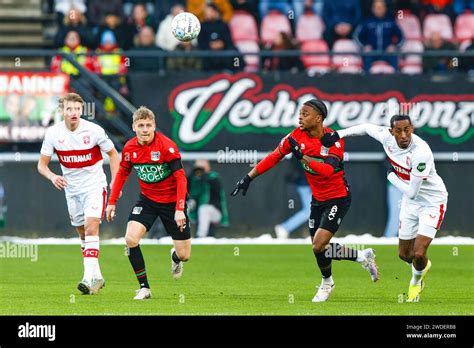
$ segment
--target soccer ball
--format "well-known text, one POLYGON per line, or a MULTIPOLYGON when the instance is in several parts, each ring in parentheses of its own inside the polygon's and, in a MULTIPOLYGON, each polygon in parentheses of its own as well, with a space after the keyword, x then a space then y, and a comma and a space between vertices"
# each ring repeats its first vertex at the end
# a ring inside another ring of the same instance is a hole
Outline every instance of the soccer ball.
POLYGON ((175 16, 172 21, 171 25, 172 33, 177 40, 186 42, 194 39, 198 36, 201 29, 200 21, 194 14, 187 12, 182 12, 175 16))

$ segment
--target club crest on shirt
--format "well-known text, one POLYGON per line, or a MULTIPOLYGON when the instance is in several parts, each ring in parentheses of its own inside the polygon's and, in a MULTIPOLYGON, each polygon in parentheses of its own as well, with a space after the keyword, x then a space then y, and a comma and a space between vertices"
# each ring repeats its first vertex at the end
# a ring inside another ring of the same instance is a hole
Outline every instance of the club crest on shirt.
POLYGON ((320 155, 325 156, 327 156, 329 151, 329 148, 322 146, 321 147, 320 155))
POLYGON ((300 144, 301 150, 304 150, 305 148, 305 144, 303 143, 300 144))
POLYGON ((419 163, 417 167, 417 170, 420 172, 424 171, 426 167, 426 164, 424 163, 419 163))
POLYGON ((160 157, 160 152, 158 151, 154 152, 151 152, 151 160, 154 161, 159 161, 160 157))
POLYGON ((86 145, 90 144, 90 137, 91 136, 87 135, 83 137, 83 141, 85 145, 86 145))

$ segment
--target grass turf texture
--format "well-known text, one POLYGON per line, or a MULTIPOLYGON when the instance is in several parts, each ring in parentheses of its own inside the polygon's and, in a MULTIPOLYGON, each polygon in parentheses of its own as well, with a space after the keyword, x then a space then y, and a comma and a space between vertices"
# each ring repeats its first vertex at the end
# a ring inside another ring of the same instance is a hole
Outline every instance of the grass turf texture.
POLYGON ((63 246, 39 245, 38 250, 38 259, 35 263, 23 258, 0 258, 0 315, 7 315, 470 315, 474 314, 474 246, 431 246, 428 252, 433 264, 419 303, 399 303, 400 298, 405 297, 411 275, 411 268, 397 257, 397 246, 374 246, 382 279, 372 284, 369 274, 359 264, 349 261, 333 261, 333 277, 337 286, 327 303, 312 303, 311 300, 320 282, 320 275, 310 245, 287 245, 193 246, 192 259, 185 264, 183 277, 177 281, 173 280, 170 273, 170 246, 142 246, 153 297, 150 301, 132 301, 138 284, 122 246, 102 246, 100 261, 102 271, 106 280, 106 287, 97 295, 81 295, 75 287, 82 276, 82 259, 79 246, 63 246))

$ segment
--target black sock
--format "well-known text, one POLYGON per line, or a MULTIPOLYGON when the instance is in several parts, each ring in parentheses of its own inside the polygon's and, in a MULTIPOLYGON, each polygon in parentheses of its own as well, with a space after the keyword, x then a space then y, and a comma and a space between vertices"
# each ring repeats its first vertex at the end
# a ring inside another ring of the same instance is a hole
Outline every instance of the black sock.
POLYGON ((145 268, 145 264, 143 256, 139 245, 133 248, 129 248, 129 254, 128 256, 131 264, 136 276, 141 288, 150 288, 147 280, 147 276, 145 268))
POLYGON ((318 266, 320 268, 322 275, 323 278, 327 278, 331 277, 332 273, 331 260, 325 256, 325 252, 320 252, 315 254, 318 266))
POLYGON ((343 245, 336 243, 330 243, 328 247, 325 252, 326 256, 327 257, 333 260, 349 260, 356 261, 357 257, 357 250, 343 246, 343 245))
POLYGON ((178 256, 175 250, 172 255, 172 260, 176 263, 182 262, 181 261, 178 256))

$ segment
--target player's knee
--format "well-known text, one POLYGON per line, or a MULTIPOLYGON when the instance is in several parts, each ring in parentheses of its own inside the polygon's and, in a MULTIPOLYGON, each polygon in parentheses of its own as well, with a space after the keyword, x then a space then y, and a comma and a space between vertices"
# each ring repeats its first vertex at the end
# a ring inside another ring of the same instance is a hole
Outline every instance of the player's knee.
POLYGON ((125 239, 126 244, 129 248, 133 248, 137 246, 138 246, 139 242, 139 238, 138 238, 135 236, 130 234, 126 234, 125 239))
POLYGON ((320 253, 325 251, 325 249, 326 245, 322 243, 315 241, 317 242, 313 242, 312 249, 313 247, 313 251, 315 254, 320 253))
POLYGON ((92 225, 90 226, 85 226, 84 232, 84 236, 97 236, 99 234, 99 230, 98 226, 92 225))

